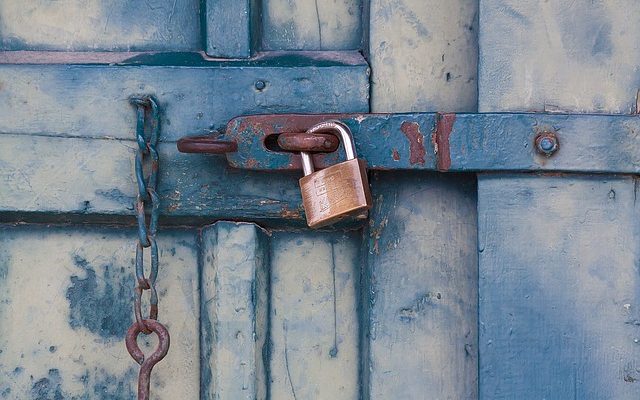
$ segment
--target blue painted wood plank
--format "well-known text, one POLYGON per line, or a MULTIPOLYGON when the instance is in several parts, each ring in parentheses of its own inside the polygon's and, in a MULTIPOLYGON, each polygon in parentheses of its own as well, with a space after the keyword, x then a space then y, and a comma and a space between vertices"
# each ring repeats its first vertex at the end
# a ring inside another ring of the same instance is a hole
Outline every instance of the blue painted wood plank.
POLYGON ((259 29, 257 25, 259 12, 257 0, 206 0, 205 4, 206 34, 206 52, 210 57, 229 58, 249 58, 256 49, 259 29))
POLYGON ((159 51, 181 51, 201 49, 200 18, 200 0, 162 0, 142 1, 114 0, 66 0, 53 2, 45 0, 25 0, 21 1, 0 1, 0 50, 122 51, 154 50, 159 51))
POLYGON ((262 353, 266 351, 269 300, 268 295, 269 244, 265 232, 255 225, 226 222, 220 222, 205 228, 201 232, 202 250, 201 288, 202 304, 200 331, 202 352, 201 361, 201 399, 244 399, 249 400, 266 399, 268 378, 262 353))
POLYGON ((328 399, 357 400, 361 398, 358 374, 358 367, 360 355, 358 308, 360 268, 360 252, 361 238, 359 232, 346 232, 323 233, 307 232, 273 232, 271 244, 271 276, 269 322, 270 326, 269 353, 269 399, 328 399))
POLYGON ((640 395, 637 361, 640 357, 638 321, 639 282, 637 261, 639 252, 638 235, 637 181, 631 177, 591 176, 536 176, 499 174, 479 176, 478 199, 480 267, 480 399, 507 399, 637 399, 640 395))
POLYGON ((635 113, 637 92, 640 85, 640 76, 636 69, 640 62, 640 50, 630 38, 640 36, 640 26, 636 22, 640 17, 640 11, 636 0, 602 1, 559 1, 543 2, 535 0, 481 0, 480 4, 479 111, 557 111, 623 113, 635 113))
MULTIPOLYGON (((0 227, 0 353, 0 399, 130 399, 135 397, 138 366, 128 354, 124 345, 124 336, 133 319, 134 262, 136 231, 132 228, 123 229, 79 226, 5 226, 0 227)), ((196 236, 193 230, 163 230, 158 237, 160 260, 158 290, 160 294, 159 317, 171 333, 171 347, 165 359, 154 367, 152 381, 152 396, 158 399, 199 399, 199 344, 198 337, 199 305, 196 236)), ((155 339, 142 335, 138 343, 146 354, 154 350, 155 339)))
MULTIPOLYGON (((137 94, 151 94, 157 98, 162 109, 162 123, 161 140, 174 140, 185 135, 203 134, 222 127, 234 116, 251 113, 315 112, 362 112, 368 110, 368 67, 362 56, 356 53, 342 54, 273 54, 243 62, 225 62, 205 61, 199 53, 141 55, 117 65, 33 65, 39 54, 35 52, 19 57, 0 53, 6 62, 20 62, 20 64, 0 64, 0 132, 5 133, 71 136, 132 138, 136 115, 128 102, 128 97, 137 94), (256 82, 263 82, 265 87, 259 90, 256 82)), ((52 58, 51 62, 65 62, 64 58, 52 58)))
POLYGON ((363 31, 362 20, 362 9, 367 6, 365 0, 335 0, 331 1, 307 0, 263 0, 262 5, 262 47, 266 50, 353 50, 361 48, 363 31))
MULTIPOLYGON (((264 138, 278 133, 303 131, 319 121, 330 119, 339 119, 349 126, 353 134, 358 155, 366 160, 370 169, 390 170, 397 169, 410 169, 452 171, 558 171, 640 173, 640 147, 638 137, 640 130, 640 119, 635 116, 609 115, 572 115, 519 113, 509 114, 444 114, 415 113, 411 114, 371 114, 308 116, 277 115, 271 116, 246 116, 235 119, 227 126, 227 137, 239 142, 238 152, 227 155, 231 165, 238 168, 261 169, 300 169, 300 158, 297 154, 267 151, 264 138), (559 150, 551 157, 539 154, 534 144, 536 136, 543 132, 555 132, 560 144, 559 150)), ((342 151, 323 155, 314 156, 317 167, 326 167, 345 159, 342 151)))
POLYGON ((477 284, 476 188, 473 177, 458 175, 448 176, 410 172, 399 174, 375 172, 372 179, 372 189, 375 203, 365 235, 367 240, 364 282, 366 293, 363 305, 368 312, 363 317, 365 326, 363 372, 364 398, 373 400, 394 399, 477 399, 477 284))
MULTIPOLYGON (((40 215, 74 214, 80 216, 101 215, 105 216, 133 218, 133 204, 137 191, 133 171, 135 143, 130 141, 0 134, 0 180, 4 183, 0 194, 0 211, 19 214, 32 213, 40 215)), ((197 216, 209 218, 245 219, 262 221, 277 220, 298 221, 298 225, 304 225, 298 178, 303 174, 275 175, 230 169, 223 157, 178 153, 174 142, 159 146, 160 160, 159 192, 161 199, 163 217, 180 217, 197 216)))

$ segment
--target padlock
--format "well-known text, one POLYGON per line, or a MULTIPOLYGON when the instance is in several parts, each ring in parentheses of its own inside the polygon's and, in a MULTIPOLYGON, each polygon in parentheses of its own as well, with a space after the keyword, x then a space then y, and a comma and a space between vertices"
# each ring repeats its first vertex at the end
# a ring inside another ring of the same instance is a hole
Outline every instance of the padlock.
POLYGON ((362 217, 366 218, 367 212, 371 207, 372 201, 366 170, 366 161, 356 157, 355 147, 351 133, 348 127, 339 121, 327 121, 318 124, 309 129, 306 133, 316 133, 321 132, 332 133, 340 138, 345 149, 347 161, 336 164, 316 172, 310 153, 301 152, 303 171, 305 176, 299 180, 307 222, 310 228, 317 228, 331 224, 348 216, 362 217))

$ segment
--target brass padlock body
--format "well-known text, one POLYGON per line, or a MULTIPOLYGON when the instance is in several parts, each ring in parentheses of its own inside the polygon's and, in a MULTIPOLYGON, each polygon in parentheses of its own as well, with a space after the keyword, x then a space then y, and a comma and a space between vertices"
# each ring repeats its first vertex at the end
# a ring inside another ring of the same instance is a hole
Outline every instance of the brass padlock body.
POLYGON ((299 181, 302 193, 303 203, 309 227, 318 228, 334 223, 346 217, 360 215, 371 208, 372 200, 366 170, 366 161, 359 159, 352 159, 315 172, 313 174, 302 177, 299 181))

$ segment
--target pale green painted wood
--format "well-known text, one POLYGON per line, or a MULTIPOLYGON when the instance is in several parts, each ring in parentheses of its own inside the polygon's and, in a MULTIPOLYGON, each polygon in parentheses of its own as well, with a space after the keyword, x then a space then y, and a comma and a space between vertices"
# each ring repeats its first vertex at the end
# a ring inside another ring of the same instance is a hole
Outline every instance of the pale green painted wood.
MULTIPOLYGON (((402 175, 376 172, 372 181, 374 207, 365 236, 368 240, 363 284, 365 289, 362 376, 363 398, 369 400, 406 399, 448 399, 475 400, 477 396, 477 271, 475 185, 472 177, 403 172, 402 175)), ((372 69, 371 112, 436 111, 476 111, 477 1, 371 0, 369 12, 369 57, 372 69)))
POLYGON ((39 0, 2 0, 0 4, 0 50, 21 50, 116 51, 162 50, 184 51, 201 49, 200 24, 200 0, 152 0, 138 1, 116 0, 59 0, 55 1, 39 0))
MULTIPOLYGON (((0 211, 15 214, 35 213, 53 216, 60 214, 125 216, 127 222, 133 223, 133 206, 137 188, 134 176, 135 143, 131 141, 52 137, 0 134, 0 180, 4 183, 0 192, 0 211)), ((288 219, 304 226, 298 179, 303 173, 276 177, 259 173, 230 169, 223 157, 178 153, 174 142, 159 145, 160 161, 159 193, 162 199, 162 216, 250 219, 263 221, 288 219)))
POLYGON ((531 111, 629 113, 636 111, 636 99, 640 81, 637 67, 640 63, 640 48, 633 43, 640 34, 640 9, 636 0, 555 1, 517 0, 481 0, 480 40, 481 44, 480 66, 479 105, 481 111, 531 111))
POLYGON ((294 233, 274 232, 271 247, 271 282, 269 365, 270 399, 320 400, 327 399, 356 400, 360 398, 359 372, 358 368, 360 355, 359 346, 358 292, 360 275, 360 236, 357 232, 343 233, 298 232, 294 233))
POLYGON ((366 238, 369 243, 366 258, 366 295, 363 306, 369 308, 364 317, 368 327, 368 336, 364 339, 369 352, 364 362, 364 383, 365 397, 372 400, 395 399, 477 399, 477 265, 475 181, 472 177, 418 173, 405 173, 400 176, 391 173, 375 172, 371 181, 375 204, 366 238))
POLYGON ((262 45, 264 50, 352 50, 361 48, 363 30, 361 18, 365 0, 264 0, 262 4, 262 45))
POLYGON ((369 41, 369 59, 372 65, 372 110, 378 112, 440 111, 445 112, 472 112, 477 110, 477 26, 478 0, 370 0, 369 41))
MULTIPOLYGON (((58 227, 32 225, 28 226, 1 226, 0 231, 0 368, 0 399, 126 399, 134 397, 138 366, 128 354, 124 345, 124 336, 133 319, 134 258, 136 234, 134 230, 76 226, 58 227)), ((199 399, 199 344, 198 331, 199 309, 196 239, 194 231, 163 230, 158 237, 160 260, 158 287, 160 298, 160 321, 166 324, 172 336, 170 351, 164 361, 156 365, 152 379, 153 399, 199 399)), ((149 352, 155 341, 141 338, 139 342, 149 352)))
POLYGON ((255 225, 226 222, 220 222, 205 228, 201 232, 202 250, 201 290, 202 308, 200 329, 201 335, 202 355, 201 370, 202 382, 201 399, 234 399, 259 400, 267 398, 267 378, 263 355, 266 350, 268 306, 268 286, 269 250, 266 233, 255 225))
POLYGON ((636 203, 638 182, 632 177, 590 176, 565 176, 547 177, 497 174, 480 176, 478 192, 480 271, 480 361, 481 399, 541 399, 630 400, 640 398, 638 362, 640 351, 638 330, 640 290, 638 263, 640 245, 638 240, 640 213, 636 203))

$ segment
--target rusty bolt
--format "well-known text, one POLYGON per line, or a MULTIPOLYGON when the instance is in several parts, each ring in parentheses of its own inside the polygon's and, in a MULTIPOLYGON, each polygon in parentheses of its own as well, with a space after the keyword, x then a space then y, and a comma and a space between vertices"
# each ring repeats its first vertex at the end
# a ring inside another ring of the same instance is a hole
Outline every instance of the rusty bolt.
POLYGON ((554 132, 543 132, 538 134, 535 140, 536 149, 539 153, 548 157, 554 154, 558 150, 559 146, 559 142, 557 137, 554 132))

